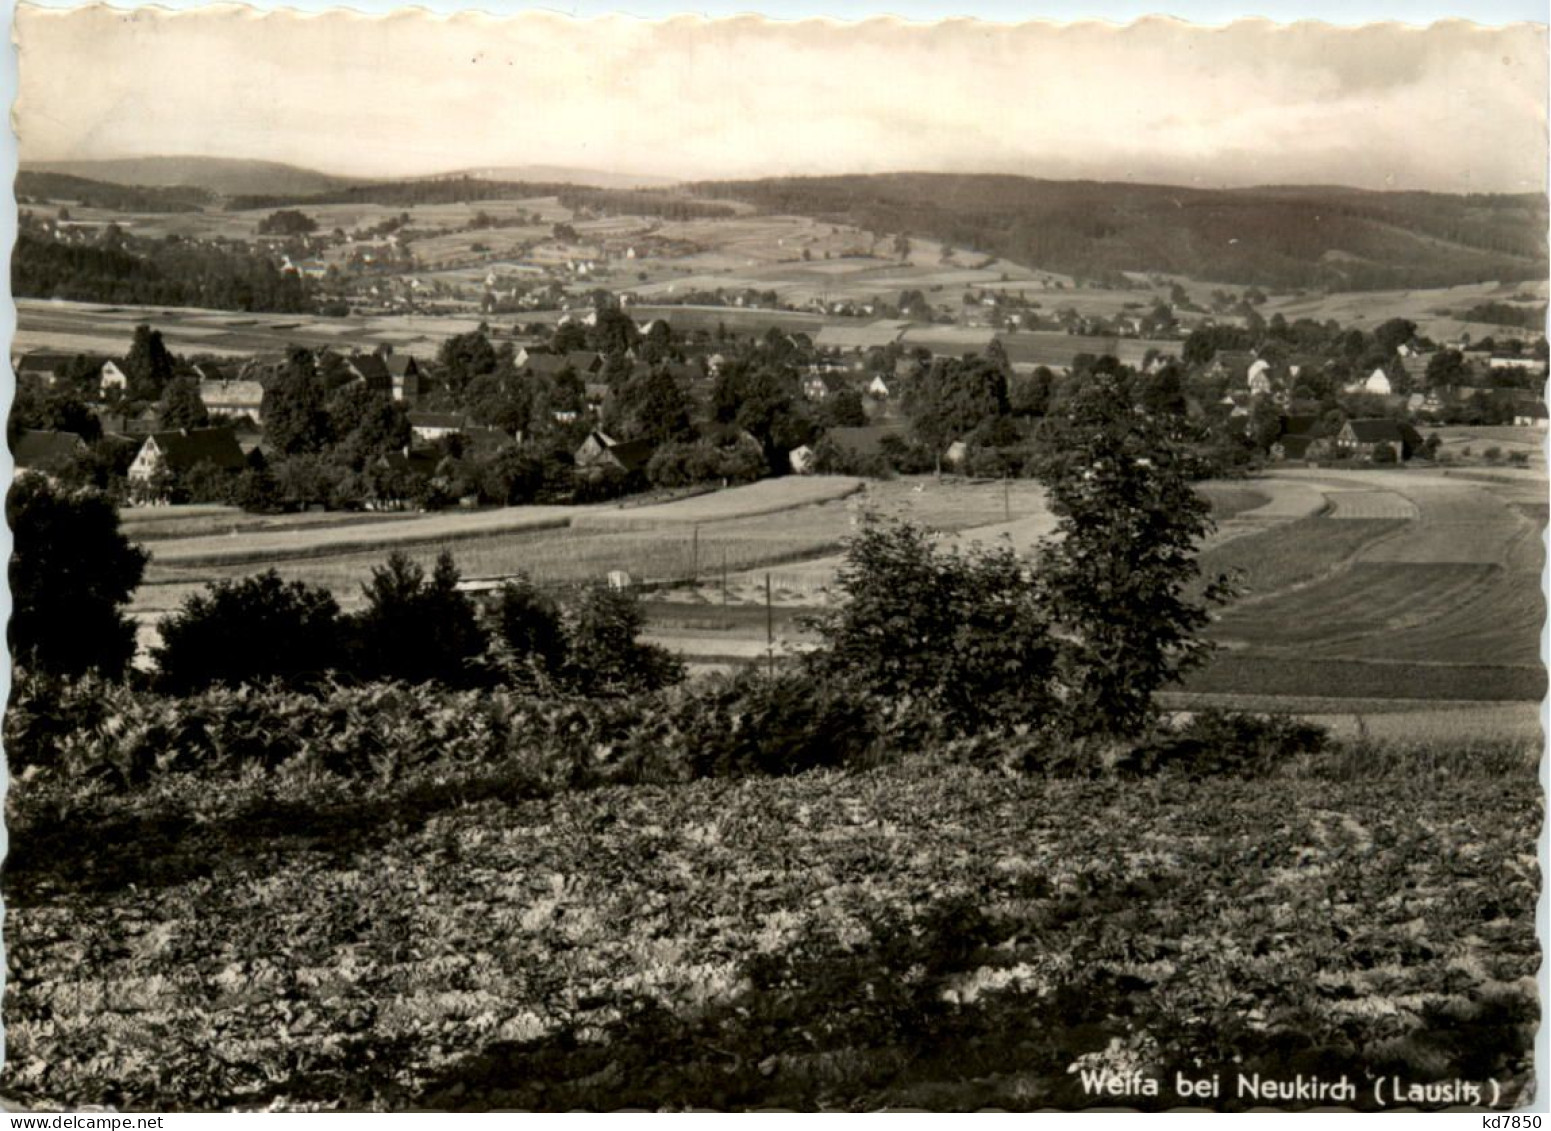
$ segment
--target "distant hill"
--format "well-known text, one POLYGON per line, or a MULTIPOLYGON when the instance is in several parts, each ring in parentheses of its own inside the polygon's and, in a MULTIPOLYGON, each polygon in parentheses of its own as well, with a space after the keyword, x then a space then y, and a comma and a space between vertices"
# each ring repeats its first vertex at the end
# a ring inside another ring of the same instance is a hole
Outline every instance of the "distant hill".
POLYGON ((195 186, 220 195, 310 195, 340 189, 358 181, 277 162, 193 156, 170 156, 95 160, 24 162, 21 167, 24 171, 57 173, 123 185, 156 186, 195 186))
POLYGON ((447 176, 466 176, 484 180, 538 183, 557 183, 611 189, 660 188, 679 183, 673 179, 625 172, 610 172, 549 165, 523 165, 517 166, 483 167, 458 170, 447 176))
POLYGON ((1547 202, 1545 196, 1366 192, 1342 187, 1296 186, 1224 190, 1103 182, 1064 182, 1003 175, 905 173, 696 183, 685 187, 699 197, 743 200, 767 211, 803 215, 885 234, 903 233, 942 241, 954 247, 1083 278, 1102 279, 1127 271, 1171 273, 1217 282, 1288 289, 1356 290, 1435 287, 1487 281, 1544 278, 1547 273, 1547 202))

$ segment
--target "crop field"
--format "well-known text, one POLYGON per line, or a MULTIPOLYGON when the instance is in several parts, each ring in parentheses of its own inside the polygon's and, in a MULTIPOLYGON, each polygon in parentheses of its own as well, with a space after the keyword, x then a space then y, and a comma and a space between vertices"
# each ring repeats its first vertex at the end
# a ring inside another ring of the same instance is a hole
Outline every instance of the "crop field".
MULTIPOLYGON (((698 665, 748 663, 767 654, 765 602, 772 602, 778 650, 809 644, 795 617, 833 604, 844 542, 868 519, 903 519, 936 532, 941 546, 1009 545, 1026 554, 1055 529, 1037 484, 921 476, 865 483, 841 477, 789 478, 647 506, 535 507, 474 513, 373 519, 315 515, 246 526, 210 509, 177 520, 164 511, 130 516, 156 554, 132 611, 142 621, 144 643, 155 641, 153 622, 206 582, 273 566, 284 576, 328 586, 348 609, 360 604, 360 585, 393 547, 426 565, 448 548, 466 577, 500 577, 523 571, 542 584, 563 587, 602 580, 615 570, 652 589, 648 635, 698 665)), ((1209 632, 1224 650, 1182 690, 1199 695, 1280 697, 1285 706, 1314 698, 1489 701, 1537 700, 1545 685, 1538 640, 1545 613, 1539 582, 1546 507, 1521 501, 1545 490, 1531 477, 1469 478, 1418 471, 1285 471, 1261 479, 1203 485, 1221 526, 1202 548, 1202 573, 1239 575, 1243 595, 1219 613, 1209 632)))
POLYGON ((1533 295, 1544 304, 1551 289, 1545 281, 1505 283, 1490 282, 1453 287, 1399 291, 1370 291, 1299 295, 1289 294, 1273 295, 1259 311, 1267 319, 1280 312, 1289 322, 1308 317, 1321 322, 1334 319, 1344 326, 1354 325, 1369 330, 1391 318, 1404 318, 1416 322, 1421 333, 1440 341, 1454 339, 1467 332, 1476 340, 1503 333, 1504 327, 1460 320, 1455 315, 1481 303, 1506 301, 1521 293, 1533 295))
POLYGON ((1057 781, 917 762, 868 772, 656 786, 613 786, 535 797, 510 773, 389 787, 297 773, 248 790, 188 782, 148 797, 79 798, 66 825, 28 782, 11 787, 7 870, 6 1099, 25 1109, 271 1110, 737 1108, 1022 1110, 1181 1102, 1087 1095, 1081 1072, 1223 1074, 1227 1109, 1257 1106, 1234 1089, 1235 1075, 1353 1077, 1359 1108, 1373 1107, 1372 1078, 1496 1080, 1503 1109, 1527 1102, 1534 1079, 1539 870, 1533 844, 1543 811, 1531 743, 1514 759, 1372 752, 1259 780, 1057 781))
POLYGON ((733 489, 712 492, 660 505, 639 508, 603 507, 584 510, 574 516, 572 525, 578 528, 594 527, 651 529, 667 525, 707 523, 772 514, 845 498, 864 488, 861 480, 842 476, 790 476, 780 479, 767 479, 733 489))
POLYGON ((433 355, 446 338, 478 328, 479 319, 401 315, 373 316, 355 315, 338 318, 229 313, 192 308, 117 306, 18 298, 15 347, 21 350, 44 349, 122 356, 128 350, 136 324, 149 323, 162 332, 170 350, 187 356, 248 357, 258 353, 283 352, 289 345, 328 346, 348 352, 352 347, 366 350, 385 342, 401 351, 424 357, 433 355))
POLYGON ((411 521, 421 516, 408 512, 343 513, 338 512, 272 515, 249 514, 236 507, 211 504, 170 507, 125 507, 120 512, 120 526, 132 540, 143 542, 223 537, 253 533, 309 532, 335 528, 357 528, 411 521))
MULTIPOLYGON (((1232 700, 1250 694, 1291 709, 1310 697, 1383 700, 1539 700, 1546 683, 1539 656, 1539 629, 1545 615, 1539 584, 1545 511, 1514 501, 1523 487, 1419 472, 1286 472, 1241 483, 1203 485, 1221 523, 1200 557, 1203 574, 1237 573, 1243 596, 1218 614, 1209 634, 1225 649, 1206 669, 1191 676, 1184 691, 1232 700)), ((658 594, 652 632, 696 663, 723 665, 765 655, 765 621, 740 616, 739 607, 763 607, 769 582, 778 647, 802 647, 807 641, 790 616, 831 604, 842 555, 834 548, 821 556, 732 572, 724 591, 718 576, 658 594), (700 609, 691 632, 664 610, 675 601, 700 609)), ((857 508, 911 520, 941 532, 943 545, 1009 543, 1026 553, 1055 528, 1041 498, 1014 488, 1011 524, 998 512, 997 485, 923 481, 870 484, 857 508)), ((836 522, 817 543, 835 545, 848 531, 836 522)), ((826 508, 816 508, 804 520, 822 525, 826 508)))
POLYGON ((427 543, 443 545, 460 540, 516 531, 554 529, 568 525, 576 507, 528 506, 464 513, 449 513, 402 518, 396 521, 313 524, 277 529, 265 528, 166 540, 155 548, 156 563, 174 568, 201 565, 247 565, 310 557, 328 557, 352 552, 375 551, 383 555, 396 546, 427 543))

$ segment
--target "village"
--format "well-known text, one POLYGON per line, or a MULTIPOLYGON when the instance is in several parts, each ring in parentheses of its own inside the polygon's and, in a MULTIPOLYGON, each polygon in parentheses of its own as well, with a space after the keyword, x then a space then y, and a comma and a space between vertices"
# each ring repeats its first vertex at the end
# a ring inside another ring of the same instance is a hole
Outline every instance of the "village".
MULTIPOLYGON (((158 332, 143 323, 118 357, 33 350, 12 358, 20 389, 10 426, 18 467, 109 488, 129 503, 250 503, 255 509, 463 507, 557 498, 568 489, 597 499, 643 489, 826 471, 939 470, 1011 475, 1051 397, 1101 359, 1081 352, 1066 366, 1009 360, 1022 343, 1016 330, 959 333, 949 350, 913 344, 915 324, 903 319, 826 325, 815 332, 676 332, 671 315, 637 323, 623 305, 603 300, 588 314, 508 330, 488 324, 448 339, 429 357, 383 345, 365 352, 327 345, 237 358, 171 354, 158 332), (516 467, 515 450, 551 463, 548 486, 485 474, 493 467, 516 467), (993 370, 990 399, 977 406, 970 392, 979 361, 993 370), (740 384, 769 377, 757 415, 738 399, 740 384), (941 397, 966 401, 948 416, 957 432, 940 435, 941 397), (333 420, 293 428, 296 407, 333 420), (685 464, 687 449, 720 455, 685 464), (265 419, 278 411, 284 417, 277 437, 265 419)), ((1398 319, 1370 334, 1275 319, 1251 348, 1215 348, 1247 339, 1244 329, 1204 325, 1177 341, 1153 340, 1137 364, 1147 403, 1181 417, 1226 469, 1270 461, 1405 463, 1438 455, 1438 441, 1423 432, 1457 424, 1545 429, 1545 340, 1434 343, 1398 319)))

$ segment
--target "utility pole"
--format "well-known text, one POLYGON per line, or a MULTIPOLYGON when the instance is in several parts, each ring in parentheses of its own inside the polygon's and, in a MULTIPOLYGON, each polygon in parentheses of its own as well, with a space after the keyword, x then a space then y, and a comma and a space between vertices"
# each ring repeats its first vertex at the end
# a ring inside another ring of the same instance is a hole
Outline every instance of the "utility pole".
POLYGON ((722 603, 723 607, 727 607, 728 601, 727 553, 725 544, 722 551, 721 585, 722 603))
POLYGON ((692 584, 698 582, 698 523, 692 527, 692 557, 691 580, 692 584))
POLYGON ((1008 474, 1004 472, 1004 511, 1005 521, 1011 523, 1010 502, 1010 483, 1008 474))
POLYGON ((765 573, 765 583, 768 667, 770 676, 774 677, 775 662, 773 628, 772 588, 770 572, 765 573))

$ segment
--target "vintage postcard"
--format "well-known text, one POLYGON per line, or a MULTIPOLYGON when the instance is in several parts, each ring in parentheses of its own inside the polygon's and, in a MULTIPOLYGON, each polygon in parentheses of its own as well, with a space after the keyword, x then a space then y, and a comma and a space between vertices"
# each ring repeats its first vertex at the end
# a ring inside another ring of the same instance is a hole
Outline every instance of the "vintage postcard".
POLYGON ((1471 1110, 1491 1120, 1541 1103, 1539 944, 1548 269, 1546 26, 1072 24, 318 13, 22 6, 14 23, 20 61, 7 516, 10 528, 2 1104, 19 1112, 1170 1109, 1471 1110))

